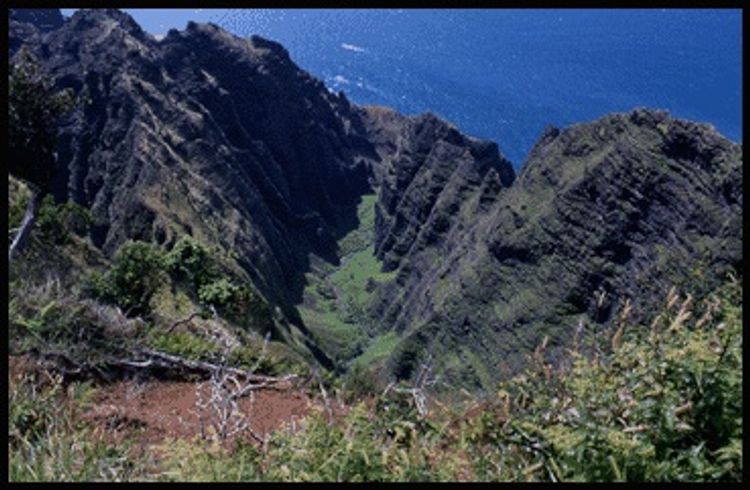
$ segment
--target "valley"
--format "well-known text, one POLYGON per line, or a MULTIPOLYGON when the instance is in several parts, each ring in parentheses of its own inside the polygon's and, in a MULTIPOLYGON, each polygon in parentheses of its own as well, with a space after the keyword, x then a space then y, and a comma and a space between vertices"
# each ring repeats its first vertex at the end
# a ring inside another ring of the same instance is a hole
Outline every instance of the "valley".
POLYGON ((743 148, 706 123, 673 117, 667 110, 638 107, 562 127, 546 127, 523 162, 511 163, 496 142, 475 138, 432 112, 408 116, 388 107, 357 105, 296 65, 284 45, 259 36, 240 37, 212 24, 190 23, 156 38, 118 9, 83 9, 64 19, 57 10, 11 10, 9 26, 9 307, 11 479, 298 480, 738 480, 741 475, 742 396, 743 148))
POLYGON ((303 303, 298 306, 302 319, 317 344, 332 357, 341 371, 346 371, 347 366, 353 362, 360 362, 370 366, 372 362, 387 354, 383 344, 389 340, 385 335, 378 335, 368 311, 373 291, 376 286, 393 280, 396 274, 381 272, 382 264, 374 255, 374 208, 376 201, 376 194, 362 195, 357 212, 358 226, 337 241, 338 267, 317 258, 311 259, 311 271, 305 274, 306 285, 303 295, 303 303))

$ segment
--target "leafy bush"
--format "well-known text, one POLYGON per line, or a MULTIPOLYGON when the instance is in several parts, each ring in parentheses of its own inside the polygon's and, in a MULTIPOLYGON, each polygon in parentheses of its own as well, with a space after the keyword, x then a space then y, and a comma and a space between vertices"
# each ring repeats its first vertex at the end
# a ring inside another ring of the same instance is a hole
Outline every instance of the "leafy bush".
POLYGON ((619 327, 612 339, 612 352, 589 358, 572 351, 573 363, 569 370, 555 374, 538 354, 535 368, 502 386, 500 393, 504 415, 501 421, 491 416, 481 420, 474 435, 479 455, 474 460, 503 460, 505 466, 498 471, 480 468, 488 478, 514 478, 551 480, 598 481, 632 480, 637 481, 740 480, 742 472, 742 359, 741 286, 731 283, 696 309, 690 296, 681 302, 672 291, 664 311, 648 326, 629 325, 626 318, 621 318, 619 327), (524 469, 511 475, 507 468, 524 469))
POLYGON ((211 251, 189 235, 185 235, 176 242, 165 258, 165 268, 178 280, 186 281, 196 291, 219 278, 220 274, 219 266, 211 251))
POLYGON ((180 238, 165 257, 165 269, 177 280, 188 284, 193 293, 197 295, 198 300, 206 306, 213 307, 222 315, 241 323, 250 322, 259 330, 264 332, 274 328, 273 314, 267 303, 248 285, 238 285, 227 272, 223 272, 220 262, 215 251, 208 248, 187 235, 180 238))
POLYGON ((113 258, 112 268, 104 275, 93 273, 88 280, 89 288, 96 296, 119 305, 130 315, 141 315, 150 313, 149 303, 157 288, 166 281, 163 253, 153 245, 145 242, 129 240, 120 247, 113 258))
POLYGON ((240 288, 225 278, 223 278, 206 284, 200 287, 198 291, 198 296, 201 302, 222 309, 227 309, 231 307, 233 303, 242 301, 240 288))
POLYGON ((199 299, 204 305, 214 307, 222 315, 241 324, 249 324, 256 330, 264 333, 273 330, 275 326, 271 309, 269 305, 248 285, 239 286, 224 277, 201 287, 198 292, 199 299))
POLYGON ((84 234, 93 221, 90 212, 85 208, 73 202, 68 202, 58 205, 54 204, 54 200, 51 195, 47 195, 42 201, 39 211, 38 225, 43 241, 59 245, 63 245, 69 242, 71 233, 84 234))

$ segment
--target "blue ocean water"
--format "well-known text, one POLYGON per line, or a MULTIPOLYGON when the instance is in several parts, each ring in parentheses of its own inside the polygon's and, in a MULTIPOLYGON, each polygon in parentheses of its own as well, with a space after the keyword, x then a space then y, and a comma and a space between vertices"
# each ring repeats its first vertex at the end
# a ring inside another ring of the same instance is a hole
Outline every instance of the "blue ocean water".
POLYGON ((591 120, 611 111, 626 111, 638 106, 665 108, 676 116, 710 123, 730 139, 740 142, 742 131, 742 10, 605 9, 601 10, 558 9, 460 10, 404 9, 400 10, 318 9, 191 9, 174 12, 156 9, 126 9, 149 33, 162 34, 172 27, 183 29, 187 20, 211 21, 239 35, 258 34, 283 43, 296 63, 324 81, 331 90, 343 90, 354 103, 387 105, 409 114, 430 111, 446 118, 471 135, 496 141, 504 154, 518 166, 547 124, 561 126, 591 120))

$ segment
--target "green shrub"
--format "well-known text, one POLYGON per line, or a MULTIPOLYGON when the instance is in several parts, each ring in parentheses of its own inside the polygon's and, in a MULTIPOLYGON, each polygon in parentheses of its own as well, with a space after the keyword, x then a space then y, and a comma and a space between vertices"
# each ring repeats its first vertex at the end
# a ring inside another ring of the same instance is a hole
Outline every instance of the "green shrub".
POLYGON ((574 351, 571 369, 556 374, 537 356, 535 369, 501 386, 505 422, 499 424, 491 417, 483 421, 476 433, 476 461, 502 461, 504 466, 496 471, 480 468, 488 478, 545 480, 610 481, 626 480, 635 481, 739 481, 742 473, 742 360, 741 285, 731 284, 695 308, 690 298, 680 301, 672 293, 664 311, 649 325, 629 325, 624 319, 613 337, 611 352, 590 359, 574 351))
POLYGON ((144 315, 150 312, 150 301, 155 292, 166 280, 163 252, 150 243, 137 241, 127 241, 118 250, 113 258, 112 267, 106 274, 100 275, 95 273, 90 276, 88 282, 88 287, 96 296, 119 305, 129 315, 144 315))
POLYGON ((60 245, 69 243, 71 233, 84 234, 93 221, 90 212, 85 208, 73 202, 68 202, 57 205, 51 195, 47 195, 42 201, 39 211, 38 222, 38 228, 43 241, 60 245))
POLYGON ((210 250, 190 236, 186 234, 176 242, 165 258, 166 270, 178 280, 187 282, 195 292, 204 286, 218 279, 220 275, 219 265, 210 250))
POLYGON ((200 301, 207 305, 210 305, 222 310, 228 309, 235 303, 241 301, 240 292, 240 288, 225 278, 208 283, 200 287, 198 294, 200 301))
POLYGON ((224 277, 203 286, 198 290, 198 298, 204 305, 214 307, 221 315, 238 323, 251 326, 255 330, 263 333, 274 330, 275 325, 271 308, 249 285, 239 286, 224 277))

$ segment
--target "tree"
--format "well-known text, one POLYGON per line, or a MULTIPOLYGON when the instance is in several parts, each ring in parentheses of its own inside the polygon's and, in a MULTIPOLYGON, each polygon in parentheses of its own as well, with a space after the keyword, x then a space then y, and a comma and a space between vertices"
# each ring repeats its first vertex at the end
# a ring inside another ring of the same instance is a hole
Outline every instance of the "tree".
POLYGON ((33 57, 26 49, 22 49, 11 66, 9 77, 8 129, 9 147, 8 165, 9 173, 25 181, 32 190, 20 228, 9 249, 9 265, 13 259, 23 248, 37 217, 42 199, 49 193, 56 164, 55 148, 57 136, 57 125, 59 118, 74 106, 75 100, 69 89, 54 93, 51 87, 51 82, 42 72, 33 57))

